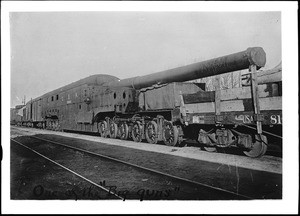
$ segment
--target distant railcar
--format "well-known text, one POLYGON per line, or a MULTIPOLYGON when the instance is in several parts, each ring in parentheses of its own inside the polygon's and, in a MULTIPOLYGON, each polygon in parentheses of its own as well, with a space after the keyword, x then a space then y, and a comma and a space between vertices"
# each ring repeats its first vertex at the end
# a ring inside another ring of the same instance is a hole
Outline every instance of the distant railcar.
POLYGON ((264 50, 258 47, 253 47, 241 52, 201 62, 144 76, 120 80, 114 76, 106 75, 93 75, 50 92, 30 101, 26 105, 26 114, 23 120, 22 125, 53 130, 66 130, 96 132, 103 137, 126 139, 132 139, 137 142, 144 140, 152 144, 162 141, 167 145, 175 146, 179 145, 186 139, 195 139, 208 151, 215 151, 219 148, 230 147, 237 147, 242 149, 248 157, 260 157, 266 153, 269 138, 281 142, 282 119, 281 88, 281 79, 267 72, 257 72, 257 70, 265 65, 266 57, 264 50), (191 80, 222 74, 243 69, 249 69, 250 73, 247 78, 248 82, 244 86, 237 88, 221 90, 217 78, 215 85, 215 91, 205 91, 205 83, 184 82, 191 80))
POLYGON ((22 120, 23 112, 23 108, 26 106, 22 105, 18 105, 14 108, 11 108, 10 111, 10 121, 11 125, 13 125, 20 124, 20 123, 22 120))

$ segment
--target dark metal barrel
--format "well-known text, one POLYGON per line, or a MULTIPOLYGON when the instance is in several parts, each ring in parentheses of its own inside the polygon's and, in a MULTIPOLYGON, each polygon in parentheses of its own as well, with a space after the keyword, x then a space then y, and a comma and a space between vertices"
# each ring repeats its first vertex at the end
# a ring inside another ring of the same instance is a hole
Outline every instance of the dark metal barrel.
POLYGON ((159 72, 147 75, 130 78, 118 81, 109 82, 109 86, 116 87, 132 87, 135 89, 139 89, 151 86, 157 84, 162 84, 174 82, 182 82, 202 78, 221 74, 235 71, 239 70, 248 69, 250 65, 256 65, 258 69, 264 66, 266 62, 266 55, 264 51, 261 47, 253 47, 241 52, 236 53, 201 62, 196 63, 180 67, 159 72))

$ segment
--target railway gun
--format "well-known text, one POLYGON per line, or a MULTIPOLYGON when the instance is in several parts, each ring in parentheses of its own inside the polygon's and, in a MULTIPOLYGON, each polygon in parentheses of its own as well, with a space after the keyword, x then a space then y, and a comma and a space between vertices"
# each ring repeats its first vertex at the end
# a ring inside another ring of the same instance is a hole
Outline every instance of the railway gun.
POLYGON ((43 128, 53 130, 65 130, 95 132, 99 133, 101 137, 118 138, 123 140, 132 139, 136 142, 146 141, 151 144, 161 142, 170 146, 181 146, 186 139, 195 139, 205 150, 215 152, 218 148, 239 147, 248 157, 260 157, 266 153, 269 140, 280 143, 282 131, 281 74, 257 72, 266 62, 266 55, 263 49, 259 47, 253 47, 244 51, 156 73, 121 80, 113 76, 101 74, 88 77, 60 88, 29 101, 23 110, 22 120, 17 123, 24 126, 43 128), (248 68, 247 83, 241 87, 229 89, 220 89, 219 75, 248 68), (205 83, 187 82, 192 80, 215 76, 215 91, 205 91, 205 83))

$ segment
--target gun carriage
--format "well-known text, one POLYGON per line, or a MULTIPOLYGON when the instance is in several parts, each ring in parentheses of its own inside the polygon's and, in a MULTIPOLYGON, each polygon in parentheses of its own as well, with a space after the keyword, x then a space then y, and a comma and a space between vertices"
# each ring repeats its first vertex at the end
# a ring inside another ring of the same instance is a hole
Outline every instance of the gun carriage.
POLYGON ((258 75, 257 70, 264 66, 266 62, 266 55, 263 49, 255 46, 244 51, 201 62, 143 76, 139 76, 122 80, 110 75, 93 75, 48 93, 28 102, 26 106, 26 114, 22 121, 24 125, 55 130, 67 130, 97 132, 102 137, 126 139, 132 139, 137 142, 145 140, 149 143, 154 144, 161 142, 171 146, 180 146, 187 139, 195 139, 208 151, 215 151, 219 148, 230 147, 237 147, 242 149, 248 157, 260 157, 266 153, 269 137, 281 140, 282 111, 281 102, 281 80, 275 79, 267 80, 258 75), (219 75, 249 68, 249 75, 250 85, 229 89, 220 89, 219 75), (215 91, 205 91, 205 83, 185 82, 211 76, 216 76, 215 91))

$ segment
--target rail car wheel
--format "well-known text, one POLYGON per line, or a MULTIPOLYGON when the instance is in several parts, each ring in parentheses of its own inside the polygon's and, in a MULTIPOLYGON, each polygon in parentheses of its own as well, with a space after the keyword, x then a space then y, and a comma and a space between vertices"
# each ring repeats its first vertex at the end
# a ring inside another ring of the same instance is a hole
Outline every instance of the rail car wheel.
POLYGON ((151 121, 147 123, 145 133, 146 138, 148 142, 148 143, 155 144, 156 144, 158 139, 157 134, 158 133, 157 128, 157 123, 155 121, 151 121))
POLYGON ((99 132, 100 136, 106 138, 107 136, 107 130, 108 126, 106 121, 101 121, 99 124, 99 132))
POLYGON ((60 128, 59 127, 58 121, 53 121, 53 130, 56 131, 60 128))
POLYGON ((137 121, 133 124, 132 129, 132 137, 135 142, 141 142, 142 140, 143 130, 142 132, 143 128, 142 125, 140 121, 137 121))
POLYGON ((264 155, 266 153, 267 149, 267 140, 266 136, 257 134, 255 136, 255 141, 251 149, 247 151, 243 151, 245 152, 243 153, 249 157, 255 158, 256 157, 260 157, 264 155))
POLYGON ((51 122, 49 121, 47 121, 47 129, 50 130, 51 130, 51 122))
POLYGON ((164 122, 163 133, 163 140, 166 145, 171 146, 175 146, 178 144, 178 140, 179 134, 178 129, 175 125, 174 127, 172 123, 173 122, 167 121, 164 122))
POLYGON ((122 122, 119 127, 119 133, 120 139, 124 140, 128 139, 129 132, 129 128, 127 124, 128 123, 122 122))
POLYGON ((55 130, 55 122, 53 120, 51 123, 51 130, 55 130))
POLYGON ((118 129, 117 125, 114 121, 110 121, 109 128, 110 139, 111 138, 116 138, 117 136, 118 129))

